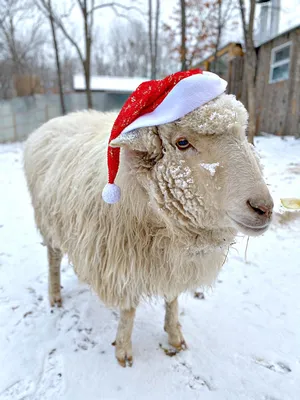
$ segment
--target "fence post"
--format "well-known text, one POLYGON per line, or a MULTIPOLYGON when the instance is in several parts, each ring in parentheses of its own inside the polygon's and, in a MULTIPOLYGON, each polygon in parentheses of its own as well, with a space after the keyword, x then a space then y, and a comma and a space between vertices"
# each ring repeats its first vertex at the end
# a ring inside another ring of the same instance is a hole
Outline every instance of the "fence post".
POLYGON ((16 142, 17 142, 18 138, 17 131, 16 116, 15 112, 12 113, 13 125, 13 141, 16 142))
POLYGON ((48 104, 46 104, 45 107, 45 121, 46 123, 49 119, 49 113, 48 104))

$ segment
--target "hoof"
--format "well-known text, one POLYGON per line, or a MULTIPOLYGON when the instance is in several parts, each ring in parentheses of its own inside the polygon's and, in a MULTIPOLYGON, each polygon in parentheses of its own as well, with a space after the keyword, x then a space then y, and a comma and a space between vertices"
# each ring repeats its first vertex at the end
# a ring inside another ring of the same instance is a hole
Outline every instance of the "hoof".
POLYGON ((62 301, 61 294, 50 294, 49 297, 50 306, 53 307, 58 306, 56 307, 61 307, 62 305, 62 301))
POLYGON ((183 350, 186 350, 188 347, 184 339, 183 339, 178 343, 170 343, 170 342, 168 343, 178 351, 176 352, 179 352, 183 350))
POLYGON ((167 331, 168 335, 168 341, 169 345, 176 349, 176 352, 179 352, 183 350, 186 350, 188 347, 182 333, 181 328, 179 323, 174 327, 175 326, 171 327, 166 326, 165 329, 167 331))
POLYGON ((116 341, 115 341, 111 344, 116 347, 115 348, 115 355, 118 362, 120 366, 124 368, 128 366, 128 367, 132 367, 133 364, 132 349, 131 343, 124 346, 124 345, 120 344, 116 341))
POLYGON ((132 367, 133 363, 133 359, 132 356, 127 356, 129 357, 125 356, 127 357, 121 358, 116 357, 119 364, 121 366, 124 368, 127 366, 130 367, 132 367))
POLYGON ((169 343, 171 347, 167 348, 163 347, 160 343, 159 345, 160 347, 168 357, 173 357, 177 355, 177 354, 183 350, 185 350, 188 348, 185 342, 186 341, 182 341, 182 342, 175 345, 175 346, 169 342, 169 343))

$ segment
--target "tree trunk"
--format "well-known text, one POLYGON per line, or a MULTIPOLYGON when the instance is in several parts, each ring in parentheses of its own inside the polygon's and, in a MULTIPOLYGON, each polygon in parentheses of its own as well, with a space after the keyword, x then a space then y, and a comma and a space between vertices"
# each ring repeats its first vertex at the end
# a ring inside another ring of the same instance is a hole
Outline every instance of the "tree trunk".
POLYGON ((160 0, 157 0, 156 3, 155 25, 155 29, 154 46, 153 65, 153 78, 151 79, 156 79, 157 71, 157 65, 158 47, 158 36, 159 26, 160 8, 160 0))
POLYGON ((59 55, 59 51, 58 47, 57 42, 55 27, 53 17, 51 0, 48 0, 49 14, 49 16, 51 27, 53 42, 55 53, 56 62, 57 74, 59 89, 60 100, 61 110, 62 115, 66 114, 66 109, 64 99, 63 88, 61 76, 61 72, 59 55))
POLYGON ((85 46, 85 50, 84 71, 86 87, 86 91, 87 105, 88 109, 93 109, 92 96, 90 85, 91 60, 91 45, 92 41, 89 27, 88 22, 88 13, 86 1, 84 1, 84 6, 83 4, 82 10, 84 21, 85 46))
POLYGON ((215 66, 214 70, 215 70, 214 72, 218 74, 219 72, 217 67, 218 55, 218 50, 220 43, 221 36, 222 30, 222 20, 221 22, 222 16, 222 0, 218 0, 218 16, 217 35, 216 44, 215 48, 214 61, 214 66, 215 66))
POLYGON ((87 105, 88 109, 92 109, 93 107, 92 98, 92 94, 90 84, 90 68, 89 68, 87 60, 85 60, 84 65, 84 72, 86 87, 86 93, 87 105))
POLYGON ((248 141, 254 145, 254 138, 256 134, 256 121, 257 117, 256 112, 256 80, 257 58, 256 52, 253 39, 254 21, 255 14, 256 0, 250 0, 250 6, 249 21, 247 25, 246 20, 245 5, 244 0, 239 0, 241 17, 243 28, 245 44, 246 48, 245 67, 247 87, 247 92, 248 106, 249 116, 248 137, 248 141))
POLYGON ((248 136, 248 141, 252 144, 254 144, 254 138, 256 134, 256 121, 257 117, 256 112, 256 77, 257 57, 256 52, 253 45, 248 42, 248 51, 246 52, 245 67, 247 87, 247 91, 248 95, 247 94, 248 106, 249 117, 248 136))
POLYGON ((150 75, 151 79, 154 79, 153 57, 154 53, 153 48, 153 43, 152 24, 152 0, 148 0, 148 31, 149 45, 150 63, 150 75))
POLYGON ((254 144, 254 138, 256 134, 256 89, 252 83, 252 85, 248 83, 248 109, 249 115, 248 136, 248 142, 252 144, 254 144))
POLYGON ((181 71, 185 71, 187 69, 186 56, 186 7, 185 0, 180 0, 181 4, 181 71))

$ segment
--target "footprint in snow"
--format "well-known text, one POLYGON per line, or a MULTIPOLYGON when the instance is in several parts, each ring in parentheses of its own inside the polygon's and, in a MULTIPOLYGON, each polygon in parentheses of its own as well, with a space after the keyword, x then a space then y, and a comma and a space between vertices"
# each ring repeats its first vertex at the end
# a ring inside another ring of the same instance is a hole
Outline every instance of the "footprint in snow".
POLYGON ((63 310, 61 314, 58 318, 56 326, 58 331, 64 332, 64 334, 68 335, 74 345, 74 351, 76 352, 81 350, 85 351, 95 347, 98 344, 97 341, 93 340, 93 329, 89 327, 85 327, 80 319, 79 311, 69 310, 63 310))
POLYGON ((291 372, 292 371, 290 367, 285 363, 283 362, 271 363, 265 360, 260 358, 256 358, 255 361, 255 363, 274 372, 276 372, 282 374, 286 374, 291 372))
POLYGON ((78 323, 80 318, 79 314, 73 311, 67 310, 63 310, 59 316, 58 319, 57 323, 57 327, 58 331, 62 331, 66 333, 71 331, 72 330, 76 327, 78 323))
POLYGON ((28 398, 29 395, 33 392, 34 388, 35 387, 34 382, 29 379, 24 379, 26 380, 19 380, 15 382, 8 387, 3 391, 0 394, 0 399, 3 400, 20 400, 28 398))
POLYGON ((172 365, 172 368, 174 371, 179 373, 181 377, 185 377, 187 385, 188 385, 190 389, 195 390, 206 390, 211 391, 215 390, 215 389, 210 381, 202 376, 199 375, 194 373, 191 365, 190 365, 184 361, 181 361, 177 363, 172 365))
POLYGON ((45 361, 42 369, 39 376, 34 395, 31 398, 31 400, 42 400, 58 399, 63 389, 63 364, 62 357, 57 353, 56 349, 52 349, 49 353, 45 361))

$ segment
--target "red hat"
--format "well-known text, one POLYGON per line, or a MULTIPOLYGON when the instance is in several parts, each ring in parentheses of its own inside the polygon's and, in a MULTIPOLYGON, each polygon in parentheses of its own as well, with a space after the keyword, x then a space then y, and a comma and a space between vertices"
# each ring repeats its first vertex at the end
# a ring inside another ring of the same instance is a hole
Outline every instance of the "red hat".
MULTIPOLYGON (((203 71, 199 69, 175 73, 160 80, 155 80, 143 82, 130 96, 127 100, 114 123, 109 140, 109 144, 120 135, 142 127, 155 126, 175 121, 197 108, 220 95, 226 90, 227 82, 211 72, 203 71)), ((119 187, 114 182, 119 168, 120 154, 120 148, 108 146, 107 158, 108 166, 108 183, 104 188, 102 194, 103 200, 109 204, 113 204, 119 201, 121 193, 119 187)))

